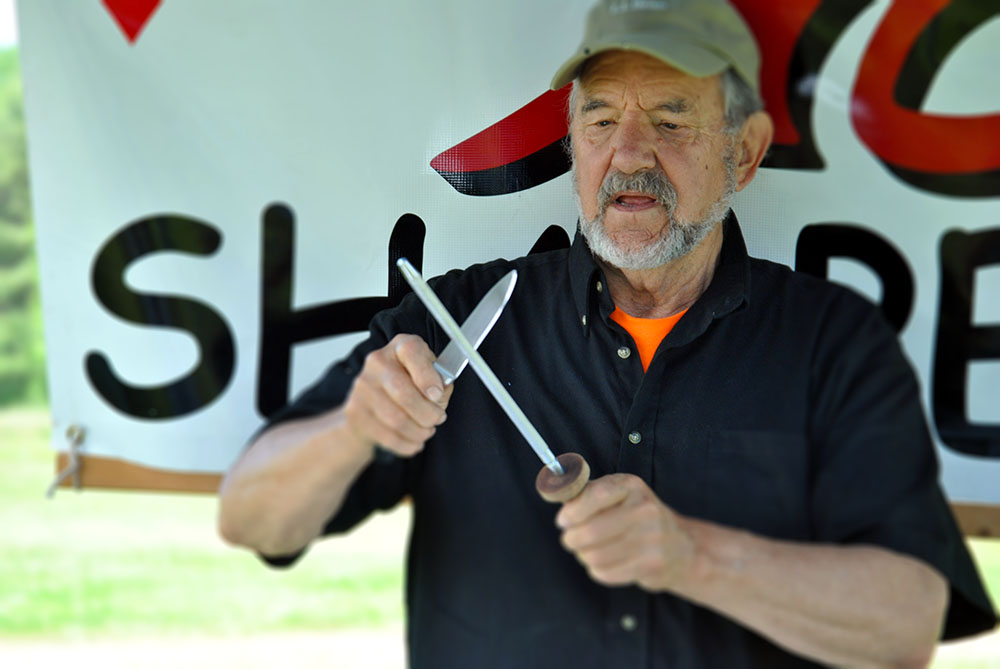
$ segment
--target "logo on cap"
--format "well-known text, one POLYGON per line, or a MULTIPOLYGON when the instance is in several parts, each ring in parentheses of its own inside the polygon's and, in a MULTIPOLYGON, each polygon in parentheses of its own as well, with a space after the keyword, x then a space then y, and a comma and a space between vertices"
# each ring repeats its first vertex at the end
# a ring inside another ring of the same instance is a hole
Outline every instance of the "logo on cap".
POLYGON ((671 0, 613 0, 609 3, 608 12, 612 15, 617 15, 633 11, 656 10, 664 10, 669 9, 672 4, 671 0))

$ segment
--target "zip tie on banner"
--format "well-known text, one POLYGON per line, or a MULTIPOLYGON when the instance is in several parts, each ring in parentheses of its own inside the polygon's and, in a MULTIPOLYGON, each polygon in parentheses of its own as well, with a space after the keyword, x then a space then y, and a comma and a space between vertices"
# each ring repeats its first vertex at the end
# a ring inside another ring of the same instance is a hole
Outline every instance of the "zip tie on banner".
POLYGON ((51 499, 59 486, 67 477, 72 476, 74 489, 81 490, 79 450, 86 436, 85 428, 76 424, 71 424, 66 431, 66 437, 68 445, 68 452, 69 462, 68 466, 58 473, 55 479, 50 485, 46 492, 46 497, 51 499))

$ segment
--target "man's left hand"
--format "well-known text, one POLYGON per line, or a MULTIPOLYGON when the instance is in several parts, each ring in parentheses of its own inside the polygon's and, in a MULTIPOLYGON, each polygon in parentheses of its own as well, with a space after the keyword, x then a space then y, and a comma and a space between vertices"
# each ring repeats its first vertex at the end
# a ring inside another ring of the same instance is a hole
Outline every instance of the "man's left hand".
POLYGON ((694 564, 695 546, 693 539, 683 529, 683 519, 664 504, 641 478, 629 474, 612 474, 590 481, 579 496, 564 505, 555 518, 562 531, 562 545, 577 557, 594 580, 604 585, 622 585, 635 584, 649 591, 665 591, 686 578, 694 564))

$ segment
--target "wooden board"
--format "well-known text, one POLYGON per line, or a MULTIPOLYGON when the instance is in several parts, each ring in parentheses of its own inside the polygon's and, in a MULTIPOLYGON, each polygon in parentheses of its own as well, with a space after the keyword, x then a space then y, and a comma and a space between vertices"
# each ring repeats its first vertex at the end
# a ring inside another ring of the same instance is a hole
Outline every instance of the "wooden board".
MULTIPOLYGON (((86 455, 81 455, 80 484, 82 488, 100 488, 123 489, 170 492, 205 493, 216 494, 222 478, 220 474, 184 472, 152 468, 117 459, 86 455)), ((955 503, 951 507, 964 534, 977 537, 1000 537, 1000 506, 960 503, 955 503)), ((57 473, 68 466, 69 459, 67 453, 59 452, 56 461, 57 473)), ((73 481, 71 476, 62 482, 60 487, 73 487, 73 481)))
POLYGON ((966 536, 1000 538, 1000 506, 963 503, 953 503, 952 508, 961 529, 966 536))
MULTIPOLYGON (((85 455, 81 455, 79 478, 81 488, 103 488, 178 492, 217 493, 222 478, 220 474, 198 473, 166 470, 147 467, 119 459, 85 455)), ((56 464, 57 472, 63 471, 69 464, 69 455, 61 451, 57 456, 56 464)), ((61 483, 61 487, 74 487, 73 477, 69 476, 61 483)))

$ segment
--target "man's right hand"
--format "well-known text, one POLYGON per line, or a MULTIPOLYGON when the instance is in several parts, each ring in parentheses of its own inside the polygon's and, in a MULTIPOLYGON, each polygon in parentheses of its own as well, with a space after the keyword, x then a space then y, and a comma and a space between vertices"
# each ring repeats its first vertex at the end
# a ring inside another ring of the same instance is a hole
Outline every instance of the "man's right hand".
POLYGON ((446 420, 445 410, 453 391, 453 385, 446 386, 432 364, 436 358, 422 338, 415 335, 401 334, 394 337, 387 345, 368 354, 361 372, 356 379, 342 409, 351 429, 359 439, 371 445, 378 444, 399 455, 409 457, 421 451, 426 441, 434 435, 437 426, 446 420))
POLYGON ((376 444, 406 458, 419 452, 445 418, 445 410, 453 389, 445 386, 433 365, 435 357, 422 339, 413 335, 398 335, 384 347, 370 353, 345 402, 336 409, 305 418, 288 421, 263 432, 228 471, 220 490, 219 530, 230 543, 244 545, 266 555, 286 555, 300 550, 321 533, 325 523, 340 507, 351 484, 370 462, 376 444))

